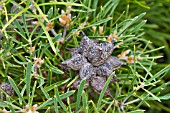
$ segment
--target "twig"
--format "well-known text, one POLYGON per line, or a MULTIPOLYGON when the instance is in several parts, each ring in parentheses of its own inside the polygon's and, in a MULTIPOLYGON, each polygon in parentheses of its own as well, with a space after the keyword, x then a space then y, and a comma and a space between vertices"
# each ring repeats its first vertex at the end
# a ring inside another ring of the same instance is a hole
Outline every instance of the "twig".
POLYGON ((123 105, 127 105, 132 104, 140 100, 139 98, 138 98, 134 100, 126 103, 123 105))
POLYGON ((64 26, 64 29, 62 39, 61 37, 58 41, 63 44, 64 42, 65 37, 67 32, 66 26, 64 26))
POLYGON ((131 96, 133 94, 130 95, 123 100, 120 106, 120 108, 122 111, 122 113, 125 113, 124 109, 125 103, 131 96))
POLYGON ((54 29, 50 29, 51 32, 56 38, 57 34, 54 29))

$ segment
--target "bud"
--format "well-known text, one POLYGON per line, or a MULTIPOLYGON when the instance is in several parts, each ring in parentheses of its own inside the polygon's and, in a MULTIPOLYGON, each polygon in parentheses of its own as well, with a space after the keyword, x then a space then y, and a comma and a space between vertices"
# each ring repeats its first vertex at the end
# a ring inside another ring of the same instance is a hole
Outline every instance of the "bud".
POLYGON ((61 18, 59 18, 60 24, 64 26, 66 23, 66 21, 61 18))
POLYGON ((100 35, 101 35, 105 34, 103 32, 103 26, 99 26, 99 31, 100 35))
POLYGON ((92 29, 95 33, 96 30, 96 26, 93 26, 92 29))
POLYGON ((107 41, 111 42, 113 40, 113 36, 111 35, 110 35, 107 37, 107 41))

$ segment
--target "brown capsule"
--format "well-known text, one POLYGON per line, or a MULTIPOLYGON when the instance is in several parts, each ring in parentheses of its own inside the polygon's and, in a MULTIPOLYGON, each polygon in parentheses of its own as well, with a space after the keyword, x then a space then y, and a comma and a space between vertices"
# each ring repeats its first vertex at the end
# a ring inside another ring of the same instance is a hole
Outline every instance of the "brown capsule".
POLYGON ((9 96, 13 96, 14 94, 14 90, 12 86, 11 87, 10 83, 6 82, 7 83, 2 83, 0 86, 1 89, 5 91, 3 92, 6 92, 9 96))
MULTIPOLYGON (((104 77, 99 76, 96 76, 92 77, 91 81, 91 85, 94 91, 98 93, 99 95, 101 93, 102 89, 103 89, 106 82, 106 78, 104 77)), ((108 96, 113 97, 110 92, 110 91, 108 87, 105 93, 105 96, 108 96)))
POLYGON ((86 58, 84 57, 80 54, 77 54, 73 56, 69 59, 63 62, 62 61, 62 65, 64 65, 74 70, 80 70, 81 68, 84 64, 85 63, 87 62, 86 58))
POLYGON ((96 70, 93 66, 93 65, 89 63, 85 63, 80 70, 79 75, 80 73, 80 77, 81 79, 86 78, 88 80, 92 77, 96 75, 96 70))

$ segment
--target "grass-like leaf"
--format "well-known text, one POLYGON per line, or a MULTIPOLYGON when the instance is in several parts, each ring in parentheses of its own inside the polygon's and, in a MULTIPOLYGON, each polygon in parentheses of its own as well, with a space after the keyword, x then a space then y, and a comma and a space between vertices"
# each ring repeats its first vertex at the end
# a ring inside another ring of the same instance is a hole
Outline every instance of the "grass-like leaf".
POLYGON ((84 86, 86 81, 84 80, 82 80, 79 87, 77 95, 77 99, 76 108, 76 112, 77 112, 81 101, 81 97, 83 92, 84 86))
POLYGON ((106 82, 102 90, 99 98, 97 104, 97 110, 99 110, 101 106, 102 102, 102 100, 106 91, 109 84, 115 74, 115 72, 113 72, 109 77, 106 82))
POLYGON ((8 79, 11 85, 12 86, 19 97, 20 99, 20 103, 22 106, 22 102, 24 102, 24 105, 26 103, 18 88, 14 81, 11 77, 8 76, 8 79))

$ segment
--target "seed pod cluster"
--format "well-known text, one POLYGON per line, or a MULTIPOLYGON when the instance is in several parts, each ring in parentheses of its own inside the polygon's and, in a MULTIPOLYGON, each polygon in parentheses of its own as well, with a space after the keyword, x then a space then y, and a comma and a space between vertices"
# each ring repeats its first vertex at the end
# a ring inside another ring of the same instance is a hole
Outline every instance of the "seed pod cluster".
MULTIPOLYGON (((90 39, 82 32, 83 37, 80 43, 80 47, 77 48, 67 49, 70 50, 72 57, 69 59, 61 63, 63 65, 76 71, 79 71, 80 78, 76 81, 74 82, 72 87, 78 88, 78 85, 82 79, 86 79, 88 85, 89 81, 92 87, 95 92, 100 93, 102 90, 107 79, 115 69, 119 68, 119 67, 124 64, 116 57, 112 56, 111 55, 114 50, 114 40, 113 40, 110 42, 99 43, 98 40, 94 40, 90 39)), ((121 80, 116 77, 115 75, 112 81, 116 82, 121 80)), ((110 96, 112 96, 111 95, 108 88, 105 94, 105 95, 110 96)))

